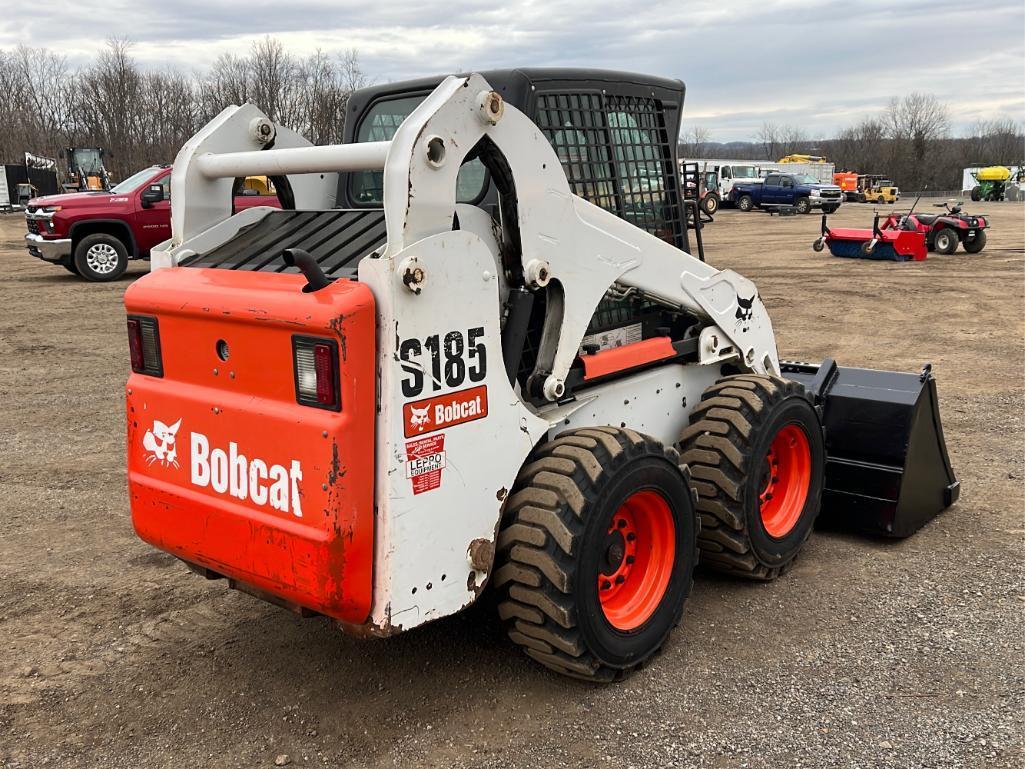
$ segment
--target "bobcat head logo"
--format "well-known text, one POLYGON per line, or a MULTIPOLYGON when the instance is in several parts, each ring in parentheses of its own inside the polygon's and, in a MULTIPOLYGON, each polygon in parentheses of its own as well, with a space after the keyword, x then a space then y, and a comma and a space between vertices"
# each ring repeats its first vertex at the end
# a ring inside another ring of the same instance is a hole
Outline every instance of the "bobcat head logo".
POLYGON ((181 425, 182 419, 178 419, 175 423, 168 425, 158 420, 154 420, 152 429, 147 430, 143 438, 143 446, 149 453, 147 460, 148 466, 158 461, 164 466, 171 466, 178 468, 176 444, 176 435, 181 425))
POLYGON ((410 407, 411 414, 410 419, 411 426, 422 432, 426 425, 430 422, 429 407, 418 409, 414 407, 410 407))
POLYGON ((737 299, 737 304, 736 317, 738 325, 742 326, 743 331, 747 331, 754 314, 753 308, 753 304, 757 297, 757 293, 746 299, 738 294, 737 299))

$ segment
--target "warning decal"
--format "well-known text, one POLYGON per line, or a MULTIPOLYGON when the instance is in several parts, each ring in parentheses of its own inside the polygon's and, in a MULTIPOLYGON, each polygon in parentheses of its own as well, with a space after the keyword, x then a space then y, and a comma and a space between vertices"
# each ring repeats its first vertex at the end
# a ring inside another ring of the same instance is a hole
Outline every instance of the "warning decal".
POLYGON ((446 455, 444 449, 445 434, 440 434, 406 442, 407 461, 406 466, 406 477, 412 480, 412 490, 415 495, 438 488, 441 483, 442 471, 446 465, 446 455))

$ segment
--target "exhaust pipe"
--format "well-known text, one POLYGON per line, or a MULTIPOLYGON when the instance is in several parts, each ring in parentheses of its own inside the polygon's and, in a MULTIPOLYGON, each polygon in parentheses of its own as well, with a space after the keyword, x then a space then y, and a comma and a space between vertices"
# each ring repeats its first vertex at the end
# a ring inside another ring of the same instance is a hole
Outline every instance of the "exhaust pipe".
POLYGON ((320 266, 309 252, 300 248, 289 248, 282 251, 282 258, 286 267, 297 267, 307 279, 307 285, 301 290, 305 293, 315 292, 328 286, 330 282, 320 266))

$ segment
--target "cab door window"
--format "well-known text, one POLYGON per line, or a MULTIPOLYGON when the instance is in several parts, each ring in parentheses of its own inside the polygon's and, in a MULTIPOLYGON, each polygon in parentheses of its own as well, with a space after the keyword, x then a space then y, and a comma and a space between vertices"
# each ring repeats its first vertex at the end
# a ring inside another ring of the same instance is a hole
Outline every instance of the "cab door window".
MULTIPOLYGON (((379 101, 370 106, 362 118, 356 133, 356 142, 391 141, 398 128, 413 110, 426 98, 426 94, 379 101)), ((483 197, 488 181, 487 172, 480 160, 476 159, 462 165, 457 178, 457 203, 476 203, 483 197)), ((383 205, 383 171, 363 171, 350 174, 350 198, 359 205, 378 206, 383 205)))

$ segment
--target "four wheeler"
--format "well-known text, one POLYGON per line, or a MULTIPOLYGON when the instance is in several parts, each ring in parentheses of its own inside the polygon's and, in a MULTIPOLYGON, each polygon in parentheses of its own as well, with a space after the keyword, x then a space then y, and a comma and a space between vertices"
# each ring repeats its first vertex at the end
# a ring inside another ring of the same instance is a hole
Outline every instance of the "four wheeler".
POLYGON ((754 282, 689 254, 675 150, 685 86, 681 82, 605 70, 517 69, 379 85, 352 95, 344 145, 314 146, 249 105, 226 108, 184 146, 173 165, 171 238, 153 250, 152 271, 125 292, 132 372, 126 386, 129 500, 136 533, 202 574, 305 615, 325 615, 353 634, 387 637, 461 611, 489 590, 512 641, 551 670, 593 681, 617 681, 653 657, 680 622, 697 560, 743 578, 770 581, 791 567, 821 514, 885 536, 906 537, 958 498, 959 486, 947 458, 931 371, 902 373, 780 361, 771 320, 754 282), (233 179, 271 172, 285 208, 232 210, 233 179))
POLYGON ((951 254, 955 252, 959 243, 963 245, 965 251, 973 254, 981 252, 985 246, 987 240, 985 230, 990 226, 985 217, 962 213, 962 201, 957 201, 952 205, 948 202, 933 204, 939 208, 943 208, 947 213, 938 215, 914 214, 901 223, 902 229, 912 229, 925 234, 927 248, 940 254, 951 254))

